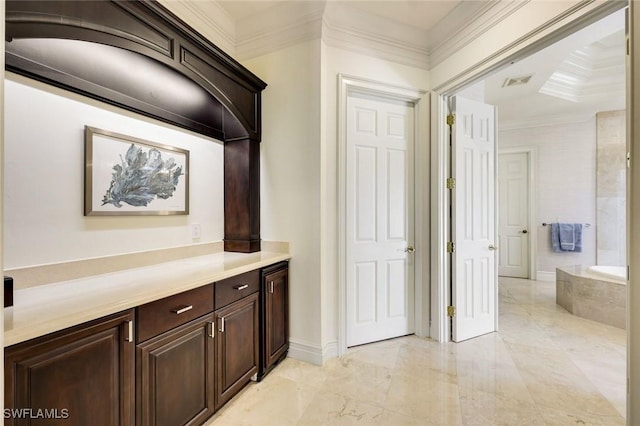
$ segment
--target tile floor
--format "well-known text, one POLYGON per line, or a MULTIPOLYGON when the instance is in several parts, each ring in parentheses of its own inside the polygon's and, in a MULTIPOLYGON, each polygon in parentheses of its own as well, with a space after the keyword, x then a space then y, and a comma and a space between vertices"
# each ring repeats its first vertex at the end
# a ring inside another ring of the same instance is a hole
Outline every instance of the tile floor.
POLYGON ((347 355, 319 367, 288 358, 260 383, 252 383, 214 416, 208 425, 274 425, 337 425, 350 424, 373 425, 537 425, 624 425, 625 399, 626 331, 573 316, 555 304, 555 283, 501 278, 499 290, 500 306, 500 331, 464 342, 443 344, 411 336, 371 344, 350 349, 347 355))

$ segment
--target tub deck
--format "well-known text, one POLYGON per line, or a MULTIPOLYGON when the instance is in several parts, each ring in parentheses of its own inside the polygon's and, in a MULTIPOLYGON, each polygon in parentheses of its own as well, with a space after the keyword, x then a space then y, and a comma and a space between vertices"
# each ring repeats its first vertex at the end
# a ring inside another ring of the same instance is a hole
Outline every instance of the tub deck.
POLYGON ((589 274, 586 269, 580 266, 568 267, 556 268, 556 303, 571 313, 577 316, 624 329, 626 328, 626 307, 627 291, 626 284, 589 274))

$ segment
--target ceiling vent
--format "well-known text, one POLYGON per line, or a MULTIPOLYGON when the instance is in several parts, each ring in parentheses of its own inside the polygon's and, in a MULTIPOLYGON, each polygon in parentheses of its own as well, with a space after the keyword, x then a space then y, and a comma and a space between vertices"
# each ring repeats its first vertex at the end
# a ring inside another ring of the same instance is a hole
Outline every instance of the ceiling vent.
POLYGON ((514 77, 506 78, 502 86, 503 87, 507 87, 521 85, 527 84, 529 82, 533 75, 527 75, 529 76, 514 77))

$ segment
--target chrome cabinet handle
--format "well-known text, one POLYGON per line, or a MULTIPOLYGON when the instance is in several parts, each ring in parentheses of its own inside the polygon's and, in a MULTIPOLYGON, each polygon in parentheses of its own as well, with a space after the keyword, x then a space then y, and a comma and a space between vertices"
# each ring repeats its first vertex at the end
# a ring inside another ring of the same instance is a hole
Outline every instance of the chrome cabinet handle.
POLYGON ((179 315, 192 309, 193 309, 193 306, 191 305, 186 305, 184 306, 183 306, 172 309, 171 313, 172 312, 179 315))
POLYGON ((126 321, 126 327, 125 332, 126 330, 125 341, 128 342, 133 342, 134 338, 133 323, 133 321, 129 320, 130 321, 126 321))
POLYGON ((489 250, 497 250, 498 248, 499 247, 492 245, 494 244, 490 244, 488 247, 489 250))
POLYGON ((239 285, 234 287, 234 289, 238 290, 239 291, 243 290, 249 287, 248 283, 243 285, 239 285))
POLYGON ((221 318, 220 319, 220 325, 219 332, 224 333, 225 329, 225 318, 223 317, 221 318))
POLYGON ((215 323, 211 321, 209 322, 208 323, 208 333, 209 337, 214 338, 215 338, 215 332, 214 334, 215 327, 215 323))
POLYGON ((274 293, 274 281, 270 281, 270 285, 269 290, 270 293, 274 293))
POLYGON ((415 252, 415 248, 413 246, 409 246, 403 251, 409 253, 413 253, 415 252))

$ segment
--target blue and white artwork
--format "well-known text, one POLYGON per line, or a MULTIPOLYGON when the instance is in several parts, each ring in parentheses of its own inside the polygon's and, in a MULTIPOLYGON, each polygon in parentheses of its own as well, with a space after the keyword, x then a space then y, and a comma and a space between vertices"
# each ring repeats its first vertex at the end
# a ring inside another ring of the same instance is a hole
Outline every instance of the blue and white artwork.
POLYGON ((102 201, 102 205, 111 204, 118 208, 122 208, 124 203, 133 206, 148 206, 155 198, 168 199, 172 197, 183 174, 182 167, 178 165, 173 157, 166 155, 164 159, 162 154, 157 148, 152 148, 146 151, 140 146, 131 144, 125 155, 120 157, 120 163, 113 166, 112 181, 102 201))
POLYGON ((189 151, 87 126, 85 132, 85 215, 165 215, 188 214, 188 177, 189 151))

